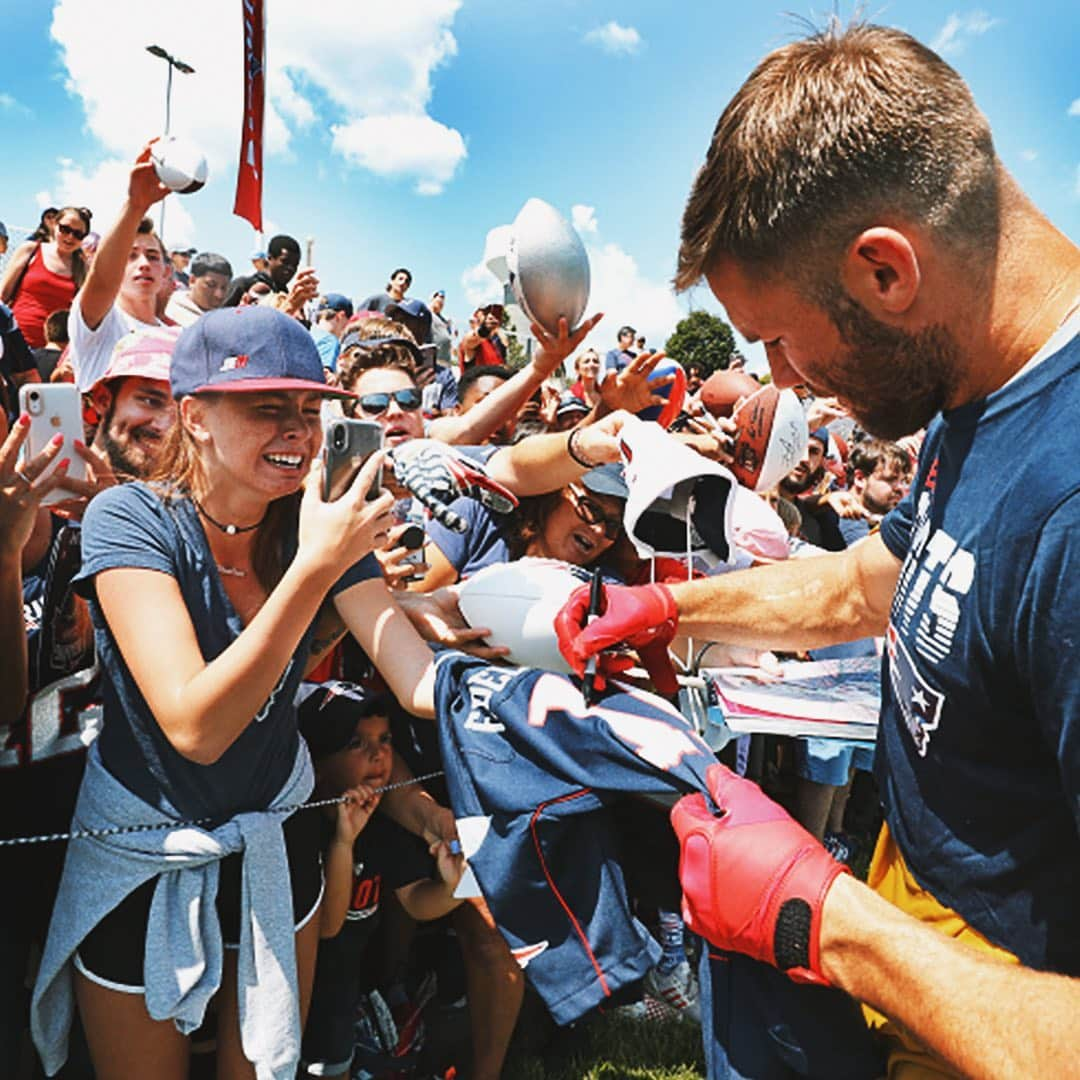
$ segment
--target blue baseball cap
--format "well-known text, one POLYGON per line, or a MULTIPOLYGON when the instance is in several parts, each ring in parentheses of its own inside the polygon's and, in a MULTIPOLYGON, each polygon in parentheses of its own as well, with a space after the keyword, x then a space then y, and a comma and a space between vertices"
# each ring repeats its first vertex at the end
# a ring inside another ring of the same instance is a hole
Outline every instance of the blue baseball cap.
POLYGON ((624 467, 619 463, 608 463, 589 470, 582 476, 581 481, 587 489, 595 494, 605 495, 625 500, 629 497, 629 491, 625 479, 624 467))
POLYGON ((331 310, 339 313, 343 313, 351 318, 353 314, 353 305, 350 299, 343 294, 335 293, 327 293, 323 298, 318 307, 319 312, 331 310))
POLYGON ((317 391, 329 396, 351 398, 354 394, 326 385, 318 350, 309 332, 296 320, 273 308, 253 305, 209 311, 181 333, 173 352, 170 374, 171 390, 174 398, 205 392, 317 391))

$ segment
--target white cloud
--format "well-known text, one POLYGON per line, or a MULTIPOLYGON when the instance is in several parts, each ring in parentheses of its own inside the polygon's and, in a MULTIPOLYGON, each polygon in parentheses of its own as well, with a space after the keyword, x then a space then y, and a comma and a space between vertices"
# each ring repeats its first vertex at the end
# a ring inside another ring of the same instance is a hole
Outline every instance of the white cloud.
POLYGON ((0 92, 0 111, 23 116, 32 116, 33 112, 30 108, 18 100, 12 95, 6 92, 0 92))
POLYGON ((949 16, 941 29, 931 43, 931 48, 942 56, 962 54, 970 38, 982 35, 1003 22, 1000 18, 993 17, 980 9, 963 14, 954 13, 949 16))
POLYGON ((1080 98, 1076 98, 1070 105, 1067 111, 1067 115, 1072 116, 1080 116, 1080 98))
MULTIPOLYGON (((456 54, 457 46, 450 28, 462 0, 414 0, 406 5, 354 4, 331 0, 309 0, 305 4, 273 5, 267 24, 268 99, 265 119, 266 155, 287 155, 294 133, 305 130, 353 129, 357 124, 407 116, 440 136, 395 156, 395 169, 374 171, 413 179, 426 193, 440 189, 466 154, 462 136, 428 116, 433 73, 456 54)), ((212 181, 232 182, 238 153, 242 105, 242 29, 239 5, 223 5, 217 0, 187 0, 180 20, 173 5, 134 0, 109 0, 108 46, 101 44, 101 0, 55 0, 51 30, 65 64, 68 90, 82 101, 89 129, 108 153, 129 160, 145 140, 163 130, 166 64, 144 50, 155 41, 195 67, 195 75, 173 75, 172 131, 195 139, 207 155, 212 181)), ((332 143, 352 162, 370 166, 373 155, 358 154, 355 139, 332 143)))
POLYGON ((589 234, 597 232, 598 226, 594 207, 576 203, 571 209, 571 218, 573 226, 579 234, 589 234))
POLYGON ((416 178, 416 192, 422 195, 437 195, 452 177, 458 165, 467 156, 464 141, 459 132, 425 115, 404 115, 367 117, 342 125, 335 125, 331 128, 334 149, 349 161, 383 177, 407 176, 416 178))
POLYGON ((504 295, 503 286, 487 267, 483 260, 464 271, 460 280, 467 300, 470 306, 469 314, 478 307, 489 303, 502 301, 504 295))
POLYGON ((588 339, 588 343, 602 352, 614 346, 617 327, 627 322, 634 326, 639 335, 644 335, 650 348, 661 348, 679 320, 685 315, 669 283, 650 279, 642 273, 634 258, 616 243, 587 245, 590 261, 592 280, 589 311, 605 311, 605 318, 588 339))
POLYGON ((597 46, 603 51, 613 55, 634 55, 641 50, 643 43, 640 35, 636 28, 622 25, 612 20, 587 32, 582 39, 588 44, 597 46))
POLYGON ((1036 150, 1029 148, 1021 150, 1020 155, 1021 159, 1026 162, 1032 162, 1036 160, 1038 156, 1038 154, 1036 150))
MULTIPOLYGON (((40 207, 74 205, 91 207, 94 215, 92 226, 97 232, 104 232, 118 216, 121 203, 126 194, 131 165, 125 158, 111 158, 90 169, 86 169, 69 159, 61 158, 58 162, 58 172, 51 191, 39 192, 36 197, 40 207)), ((168 196, 166 210, 166 238, 170 245, 194 244, 197 238, 195 224, 182 196, 168 196)), ((156 204, 149 213, 156 225, 160 219, 160 204, 156 204)))

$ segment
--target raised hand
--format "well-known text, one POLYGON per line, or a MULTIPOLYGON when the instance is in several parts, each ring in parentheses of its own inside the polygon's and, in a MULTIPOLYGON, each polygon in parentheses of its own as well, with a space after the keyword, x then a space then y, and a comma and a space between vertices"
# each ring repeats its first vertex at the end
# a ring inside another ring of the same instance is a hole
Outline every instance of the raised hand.
POLYGON ((321 495, 323 467, 321 459, 315 461, 305 483, 300 512, 298 558, 307 558, 340 574, 369 553, 385 544, 393 522, 392 514, 393 498, 386 490, 372 501, 367 496, 382 467, 384 454, 377 452, 367 459, 348 489, 336 500, 324 502, 321 495))
POLYGON ((18 463, 19 452, 29 433, 30 416, 24 413, 16 421, 0 449, 0 555, 18 556, 29 539, 43 497, 57 487, 70 485, 65 473, 71 460, 66 458, 46 477, 41 476, 60 453, 63 445, 63 437, 57 434, 42 451, 28 461, 18 463))
POLYGON ((552 334, 537 323, 530 324, 531 333, 540 346, 532 361, 535 368, 543 374, 545 378, 557 370, 568 356, 572 354, 591 332, 603 317, 603 313, 597 313, 584 321, 572 334, 565 318, 560 317, 556 333, 552 334))

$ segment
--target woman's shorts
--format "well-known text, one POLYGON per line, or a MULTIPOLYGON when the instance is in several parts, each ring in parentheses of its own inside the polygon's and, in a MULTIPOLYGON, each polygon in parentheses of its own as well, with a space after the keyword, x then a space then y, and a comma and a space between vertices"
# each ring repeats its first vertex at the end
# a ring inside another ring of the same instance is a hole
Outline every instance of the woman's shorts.
MULTIPOLYGON (((144 969, 146 928, 157 878, 153 878, 134 891, 104 918, 81 943, 74 959, 76 969, 92 981, 109 989, 131 993, 144 993, 144 969)), ((321 834, 319 814, 311 809, 294 812, 285 822, 283 831, 288 858, 295 924, 298 931, 313 916, 322 896, 323 881, 320 857, 321 834)), ((226 949, 236 949, 239 943, 242 853, 226 856, 221 862, 216 905, 226 949)))

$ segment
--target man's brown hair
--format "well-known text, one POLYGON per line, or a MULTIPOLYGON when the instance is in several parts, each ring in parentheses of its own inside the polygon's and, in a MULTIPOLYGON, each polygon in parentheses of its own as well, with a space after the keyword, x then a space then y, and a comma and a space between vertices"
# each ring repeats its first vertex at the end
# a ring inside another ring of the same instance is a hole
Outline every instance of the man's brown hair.
POLYGON ((155 230, 153 220, 149 217, 144 217, 136 228, 137 235, 148 235, 153 237, 156 241, 160 249, 163 262, 169 263, 168 253, 162 240, 155 230))
POLYGON ((864 439, 854 445, 849 456, 848 465, 849 477, 853 478, 855 472, 859 472, 868 478, 872 476, 879 465, 893 465, 904 475, 910 475, 913 470, 911 458, 903 448, 896 443, 878 439, 864 439))
POLYGON ((353 342, 343 349, 338 361, 338 372, 340 384, 345 390, 352 390, 364 371, 379 367, 393 367, 404 371, 415 380, 416 366, 413 355, 400 345, 387 344, 369 348, 364 346, 364 341, 395 337, 402 338, 415 344, 415 337, 403 324, 383 316, 371 316, 361 319, 353 319, 347 325, 342 340, 354 337, 353 342))
POLYGON ((705 161, 696 178, 684 213, 675 285, 680 290, 692 286, 724 256, 763 276, 781 275, 809 285, 831 278, 848 244, 865 228, 898 220, 919 224, 982 263, 993 249, 997 226, 997 164, 989 126, 961 77, 935 53, 902 31, 863 24, 843 28, 834 19, 827 28, 776 50, 762 60, 719 117, 705 161))

